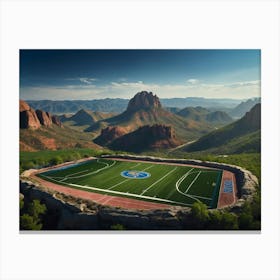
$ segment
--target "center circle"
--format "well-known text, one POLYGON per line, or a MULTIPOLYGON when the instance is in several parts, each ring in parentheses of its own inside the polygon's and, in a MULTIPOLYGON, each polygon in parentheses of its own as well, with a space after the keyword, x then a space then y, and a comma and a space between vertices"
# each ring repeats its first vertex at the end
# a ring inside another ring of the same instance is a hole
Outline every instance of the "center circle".
POLYGON ((121 172, 121 176, 126 177, 124 178, 135 179, 145 179, 151 176, 151 174, 147 172, 134 170, 126 170, 121 172))

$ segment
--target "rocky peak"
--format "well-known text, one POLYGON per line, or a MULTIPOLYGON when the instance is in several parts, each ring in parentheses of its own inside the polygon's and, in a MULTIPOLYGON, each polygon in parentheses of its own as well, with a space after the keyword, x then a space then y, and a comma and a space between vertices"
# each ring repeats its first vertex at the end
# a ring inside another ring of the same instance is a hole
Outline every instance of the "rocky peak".
POLYGON ((19 104, 19 108, 20 112, 27 111, 29 111, 31 108, 30 107, 25 101, 21 100, 20 100, 19 104))
POLYGON ((138 152, 147 150, 158 149, 163 149, 175 147, 181 144, 176 138, 174 130, 171 126, 160 124, 156 124, 151 126, 147 125, 141 127, 134 131, 120 137, 111 142, 112 143, 108 146, 112 149, 117 150, 131 151, 138 152))
POLYGON ((52 116, 51 117, 52 123, 60 127, 64 127, 63 126, 61 122, 58 117, 59 116, 54 115, 52 116))
POLYGON ((151 92, 143 91, 138 93, 129 101, 129 103, 127 109, 127 111, 135 111, 139 110, 144 109, 161 108, 162 107, 158 97, 151 92))
POLYGON ((103 129, 102 128, 101 134, 93 141, 96 143, 102 145, 106 145, 113 141, 114 140, 126 134, 127 132, 125 128, 118 126, 109 126, 103 129))
POLYGON ((41 110, 36 110, 36 114, 39 120, 41 125, 49 127, 52 123, 52 119, 49 113, 47 112, 45 112, 41 110))
POLYGON ((62 127, 61 123, 58 118, 59 117, 53 116, 49 113, 42 110, 36 110, 36 111, 29 106, 25 101, 20 100, 19 106, 20 116, 20 128, 23 129, 37 129, 43 126, 49 127, 50 126, 54 123, 54 124, 59 126, 62 127))
POLYGON ((25 102, 21 100, 20 101, 19 105, 20 115, 20 128, 27 129, 27 128, 32 129, 37 129, 41 126, 38 118, 35 111, 25 102))
POLYGON ((160 124, 156 124, 151 126, 149 125, 147 125, 139 128, 139 132, 144 133, 148 133, 148 134, 151 138, 162 139, 166 139, 175 138, 175 134, 174 130, 171 126, 160 124))

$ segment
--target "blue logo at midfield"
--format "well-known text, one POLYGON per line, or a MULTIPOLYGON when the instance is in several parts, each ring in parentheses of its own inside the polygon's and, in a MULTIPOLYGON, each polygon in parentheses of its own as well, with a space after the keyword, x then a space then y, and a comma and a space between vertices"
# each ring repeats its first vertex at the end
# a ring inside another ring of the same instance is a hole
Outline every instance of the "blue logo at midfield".
POLYGON ((130 170, 126 170, 121 172, 121 176, 126 177, 124 178, 137 179, 144 179, 150 177, 151 175, 150 173, 142 171, 130 170))

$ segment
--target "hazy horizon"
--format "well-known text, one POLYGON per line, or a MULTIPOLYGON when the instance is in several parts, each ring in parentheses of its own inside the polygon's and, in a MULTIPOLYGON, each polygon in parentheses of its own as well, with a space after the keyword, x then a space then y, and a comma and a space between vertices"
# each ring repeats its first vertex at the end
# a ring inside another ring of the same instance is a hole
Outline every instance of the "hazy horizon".
POLYGON ((260 50, 20 50, 20 98, 26 100, 87 100, 111 98, 118 98, 131 99, 138 91, 151 91, 160 98, 184 98, 191 97, 195 98, 228 99, 242 100, 260 97, 260 66, 261 62, 260 50))

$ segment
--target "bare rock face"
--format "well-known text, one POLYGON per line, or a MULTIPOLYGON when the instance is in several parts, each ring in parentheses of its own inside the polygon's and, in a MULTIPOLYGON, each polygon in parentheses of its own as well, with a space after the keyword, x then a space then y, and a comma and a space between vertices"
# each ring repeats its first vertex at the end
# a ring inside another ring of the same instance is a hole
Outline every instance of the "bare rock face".
POLYGON ((41 125, 48 127, 51 126, 52 122, 51 115, 47 112, 45 112, 41 110, 36 110, 36 113, 41 125))
POLYGON ((143 91, 138 93, 129 101, 129 103, 127 109, 127 111, 135 111, 143 109, 160 108, 162 107, 158 97, 151 92, 143 91))
POLYGON ((143 126, 134 131, 123 136, 115 140, 110 144, 110 148, 117 150, 121 150, 137 152, 153 149, 171 148, 182 144, 176 139, 174 129, 170 126, 160 124, 156 124, 151 126, 149 125, 143 126))
POLYGON ((64 127, 63 126, 61 122, 57 116, 55 115, 53 116, 51 116, 52 123, 60 127, 64 127))
POLYGON ((20 112, 27 111, 29 111, 31 108, 30 107, 25 101, 21 100, 20 100, 19 104, 19 108, 20 112))
POLYGON ((101 134, 93 141, 96 143, 100 145, 107 145, 113 141, 114 140, 126 134, 127 132, 128 131, 124 128, 119 126, 109 126, 103 129, 102 128, 101 134))
POLYGON ((20 128, 27 129, 27 128, 32 129, 37 129, 41 126, 38 118, 35 111, 25 102, 21 100, 20 101, 19 107, 20 111, 20 128))
POLYGON ((49 127, 53 124, 58 125, 56 126, 62 127, 62 125, 58 117, 57 116, 53 116, 48 112, 47 112, 40 110, 36 110, 36 111, 29 106, 25 101, 21 100, 20 100, 19 104, 20 118, 20 128, 23 129, 31 129, 35 130, 41 127, 42 126, 49 127))

